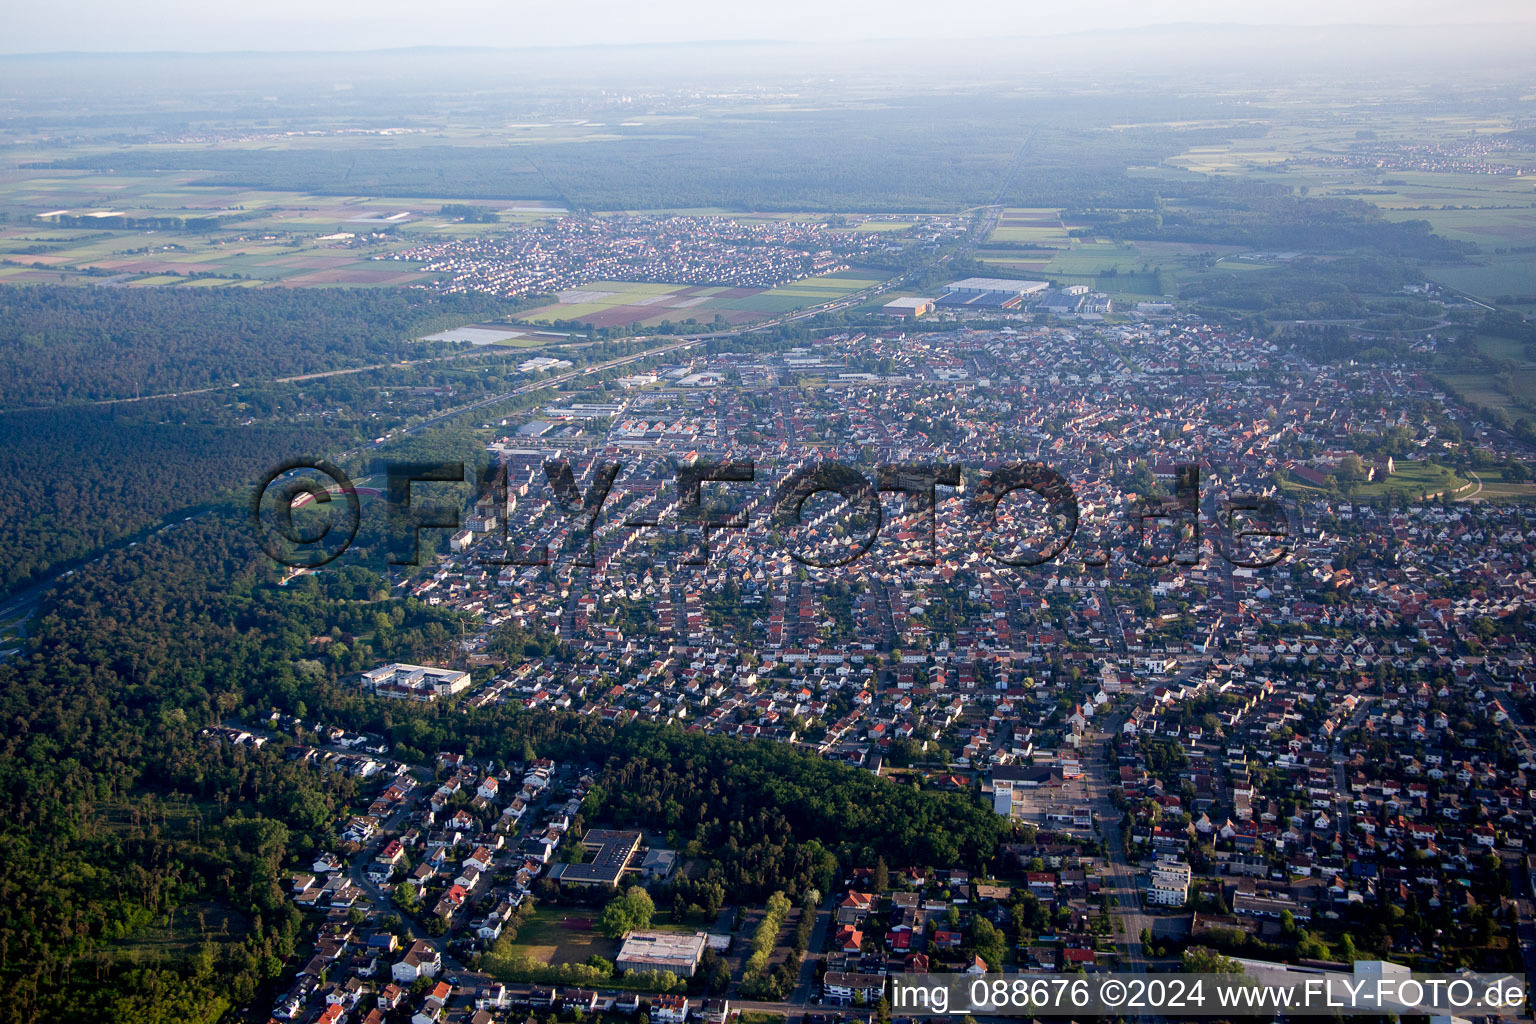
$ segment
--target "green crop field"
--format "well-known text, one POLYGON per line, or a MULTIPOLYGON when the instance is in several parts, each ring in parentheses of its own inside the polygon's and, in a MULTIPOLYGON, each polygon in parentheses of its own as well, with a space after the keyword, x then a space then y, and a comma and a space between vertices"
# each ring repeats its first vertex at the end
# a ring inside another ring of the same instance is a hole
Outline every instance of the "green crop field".
MULTIPOLYGON (((1490 302, 1506 297, 1524 298, 1529 302, 1536 301, 1536 259, 1529 253, 1508 253, 1479 256, 1464 265, 1437 265, 1426 268, 1426 274, 1430 279, 1490 302)), ((1536 229, 1531 236, 1536 238, 1536 229)))

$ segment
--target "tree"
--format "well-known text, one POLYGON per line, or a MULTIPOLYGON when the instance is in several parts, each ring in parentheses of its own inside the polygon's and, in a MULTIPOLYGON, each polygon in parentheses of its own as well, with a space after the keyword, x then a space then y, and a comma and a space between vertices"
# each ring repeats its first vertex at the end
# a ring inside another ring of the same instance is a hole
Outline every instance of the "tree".
POLYGON ((987 962, 989 970, 1000 971, 1006 947, 1004 934, 985 917, 977 916, 973 928, 973 945, 975 953, 987 962))
POLYGON ((612 938, 618 938, 631 931, 648 927, 654 912, 654 903, 648 892, 639 886, 631 886, 627 891, 611 900, 604 908, 600 925, 605 934, 612 938))
POLYGON ((881 893, 887 891, 890 884, 888 867, 883 857, 877 859, 873 872, 873 887, 876 893, 881 893))
POLYGON ((1187 973, 1204 974, 1208 973, 1227 974, 1243 974, 1242 965, 1232 958, 1221 955, 1208 947, 1196 946, 1186 950, 1183 955, 1183 970, 1187 973))

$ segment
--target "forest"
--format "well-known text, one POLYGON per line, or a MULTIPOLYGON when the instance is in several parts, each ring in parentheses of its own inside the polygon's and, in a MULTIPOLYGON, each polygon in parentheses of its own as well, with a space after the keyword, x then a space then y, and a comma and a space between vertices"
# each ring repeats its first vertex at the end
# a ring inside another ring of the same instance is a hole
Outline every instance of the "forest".
POLYGON ((1117 240, 1171 241, 1243 246, 1269 252, 1295 250, 1308 253, 1355 252, 1379 257, 1458 262, 1476 247, 1435 235, 1428 220, 1389 221, 1377 208, 1360 200, 1295 196, 1282 187, 1250 182, 1220 182, 1201 178, 1162 183, 1154 208, 1139 210, 1069 210, 1068 218, 1088 224, 1077 232, 1102 235, 1117 240))
POLYGON ((251 995, 297 948, 300 916, 283 895, 278 880, 291 857, 322 842, 324 825, 355 796, 351 780, 286 763, 280 754, 223 747, 200 738, 197 730, 236 707, 251 680, 292 685, 294 654, 308 649, 301 615, 285 624, 251 592, 263 579, 246 541, 215 521, 195 521, 82 571, 50 592, 39 612, 32 650, 0 667, 0 712, 7 722, 0 748, 0 895, 8 911, 0 921, 1 1020, 213 1021, 251 995))
POLYGON ((345 566, 277 588, 269 561, 256 555, 236 508, 222 506, 81 570, 45 595, 27 652, 0 666, 0 850, 0 897, 11 910, 0 922, 1 1022, 91 1017, 119 1021, 212 1021, 249 998, 295 951, 300 920, 278 884, 284 873, 329 840, 327 825, 359 800, 351 778, 286 761, 279 749, 232 747, 197 735, 209 723, 254 717, 276 707, 388 734, 403 757, 451 747, 482 756, 521 758, 527 750, 599 769, 600 783, 584 810, 609 820, 670 831, 710 866, 694 886, 744 899, 827 886, 837 863, 987 863, 1000 836, 997 817, 964 796, 919 792, 781 745, 691 735, 656 724, 615 727, 581 716, 539 715, 495 707, 462 715, 441 707, 380 706, 349 685, 354 673, 381 660, 445 657, 457 634, 454 615, 411 600, 391 600, 386 582, 362 566, 345 566), (184 954, 171 957, 145 953, 169 932, 184 954))
POLYGON ((252 479, 282 459, 300 453, 327 451, 346 434, 316 426, 232 426, 168 421, 164 405, 151 407, 107 407, 86 416, 68 408, 0 414, 0 548, 7 556, 0 564, 0 593, 40 578, 60 566, 91 555, 107 545, 152 526, 173 513, 189 514, 236 486, 252 479))
POLYGON ((8 382, 2 405, 13 408, 120 399, 320 371, 433 354, 433 345, 414 342, 415 337, 510 310, 512 305, 484 296, 435 296, 403 291, 351 289, 121 289, 42 286, 0 288, 0 378, 8 382))
POLYGON ((1011 184, 1001 201, 1022 205, 1103 202, 1143 205, 1150 188, 1126 177, 1128 164, 1156 163, 1193 145, 1222 141, 1254 131, 1243 127, 1173 129, 1159 126, 1105 132, 1092 129, 1134 113, 1172 113, 1168 100, 1129 96, 1082 99, 1005 98, 968 94, 896 96, 877 103, 801 109, 746 109, 632 128, 622 136, 579 142, 519 142, 513 145, 452 145, 443 143, 232 150, 200 147, 175 150, 131 150, 59 159, 47 167, 124 172, 170 170, 207 172, 198 184, 350 195, 440 196, 449 199, 514 199, 554 201, 581 210, 723 207, 736 210, 949 211, 994 201, 1006 180, 1011 184), (1008 174, 1027 139, 1019 172, 1008 174))

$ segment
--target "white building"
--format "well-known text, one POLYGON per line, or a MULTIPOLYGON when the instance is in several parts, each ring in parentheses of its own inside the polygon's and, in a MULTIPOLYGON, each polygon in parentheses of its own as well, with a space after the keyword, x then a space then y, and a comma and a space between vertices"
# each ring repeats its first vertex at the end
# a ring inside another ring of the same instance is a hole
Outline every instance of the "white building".
POLYGON ((397 663, 379 667, 362 674, 362 685, 364 690, 383 697, 421 701, 425 702, 462 692, 470 686, 471 678, 469 672, 431 667, 397 663))
POLYGON ((1188 891, 1192 875, 1190 864, 1176 861, 1159 861, 1152 870, 1147 893, 1148 901, 1156 905, 1169 906, 1182 906, 1188 901, 1188 891))
POLYGON ((434 977, 442 965, 439 953, 418 939, 405 954, 404 959, 392 966, 392 977, 394 981, 409 984, 414 983, 420 977, 434 977))
POLYGON ((949 286, 948 293, 963 298, 985 295, 995 295, 1013 297, 1022 297, 1043 292, 1049 288, 1048 282, 1041 281, 974 277, 956 281, 949 286))

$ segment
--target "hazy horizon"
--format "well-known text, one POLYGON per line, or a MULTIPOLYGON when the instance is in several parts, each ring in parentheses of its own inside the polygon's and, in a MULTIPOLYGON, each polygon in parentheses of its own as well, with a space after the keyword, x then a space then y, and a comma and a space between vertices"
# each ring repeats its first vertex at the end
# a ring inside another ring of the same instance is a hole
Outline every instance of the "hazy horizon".
POLYGON ((1411 29, 1530 27, 1536 42, 1536 7, 1513 0, 1470 0, 1451 9, 1427 0, 1355 0, 1348 2, 1262 0, 1236 8, 1223 0, 1171 0, 1148 19, 1146 6, 1123 0, 1100 0, 1068 10, 1040 4, 1000 4, 990 0, 958 0, 938 19, 918 0, 883 3, 861 0, 836 5, 790 0, 769 10, 758 6, 725 8, 695 0, 668 0, 646 7, 591 0, 555 10, 463 0, 427 9, 395 0, 379 5, 350 0, 319 5, 283 0, 260 11, 217 9, 181 0, 130 8, 95 0, 69 0, 55 5, 19 5, 0 15, 0 29, 7 40, 2 55, 276 52, 362 52, 397 49, 458 47, 503 49, 643 45, 764 43, 883 43, 930 40, 953 42, 986 38, 1043 38, 1107 32, 1239 28, 1310 29, 1351 28, 1411 29))

